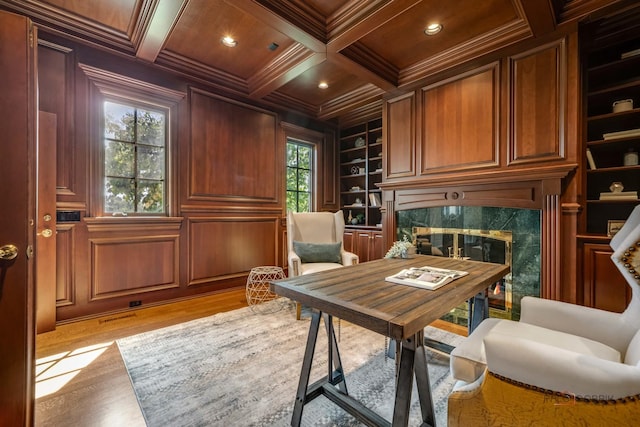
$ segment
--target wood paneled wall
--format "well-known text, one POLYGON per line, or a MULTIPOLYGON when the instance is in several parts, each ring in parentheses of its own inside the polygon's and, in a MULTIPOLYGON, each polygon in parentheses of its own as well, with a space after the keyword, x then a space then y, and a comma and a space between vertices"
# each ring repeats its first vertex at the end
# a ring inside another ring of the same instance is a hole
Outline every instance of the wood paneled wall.
POLYGON ((137 62, 132 62, 50 35, 44 35, 39 47, 40 108, 57 115, 57 210, 62 211, 80 211, 81 221, 58 223, 57 255, 57 321, 62 322, 126 309, 140 301, 144 306, 245 285, 247 275, 252 267, 263 265, 285 266, 285 225, 284 221, 285 147, 287 135, 313 142, 317 148, 317 210, 336 210, 338 201, 335 142, 337 129, 330 125, 279 111, 245 100, 233 98, 219 90, 167 74, 137 62), (99 187, 103 184, 96 170, 100 168, 99 102, 104 94, 115 94, 119 89, 131 98, 150 92, 172 104, 170 181, 167 185, 169 189, 169 216, 150 218, 99 217, 99 187))
POLYGON ((467 71, 386 100, 383 111, 385 167, 382 185, 385 204, 382 208, 386 248, 395 238, 395 213, 399 210, 446 205, 477 205, 540 209, 542 216, 542 296, 559 300, 567 293, 561 277, 576 277, 576 246, 562 247, 562 234, 575 235, 576 229, 561 229, 563 222, 561 200, 573 207, 576 195, 573 191, 563 193, 572 181, 572 173, 579 164, 575 147, 579 143, 574 130, 578 127, 577 114, 579 103, 566 104, 567 95, 579 92, 580 83, 574 72, 578 51, 575 42, 578 32, 571 32, 553 40, 543 41, 467 71), (572 48, 571 52, 566 51, 569 43, 572 48))

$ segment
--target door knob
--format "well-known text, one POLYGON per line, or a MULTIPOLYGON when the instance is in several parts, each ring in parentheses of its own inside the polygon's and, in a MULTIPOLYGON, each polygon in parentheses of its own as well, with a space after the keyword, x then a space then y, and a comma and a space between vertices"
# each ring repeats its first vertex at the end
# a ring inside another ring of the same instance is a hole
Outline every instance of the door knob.
POLYGON ((42 235, 43 237, 48 238, 52 236, 53 235, 53 231, 51 229, 47 228, 45 229, 43 229, 41 233, 38 233, 38 235, 42 235))
POLYGON ((15 245, 9 244, 1 247, 0 248, 0 259, 5 260, 11 260, 16 258, 18 254, 18 249, 15 245))

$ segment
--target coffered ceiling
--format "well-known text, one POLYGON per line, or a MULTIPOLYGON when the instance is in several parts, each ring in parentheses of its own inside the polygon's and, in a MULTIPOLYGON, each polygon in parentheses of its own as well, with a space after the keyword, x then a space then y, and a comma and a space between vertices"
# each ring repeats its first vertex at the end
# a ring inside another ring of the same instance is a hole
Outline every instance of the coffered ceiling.
POLYGON ((211 84, 237 95, 305 113, 319 119, 333 119, 357 108, 378 103, 384 93, 401 90, 439 72, 526 39, 540 36, 612 5, 627 3, 623 0, 0 0, 0 8, 30 16, 43 32, 61 35, 98 47, 139 59, 211 84), (444 27, 438 35, 425 36, 424 28, 435 21, 444 27), (232 36, 238 43, 233 49, 220 43, 223 36, 232 36), (325 89, 317 87, 322 80, 330 86, 325 89))

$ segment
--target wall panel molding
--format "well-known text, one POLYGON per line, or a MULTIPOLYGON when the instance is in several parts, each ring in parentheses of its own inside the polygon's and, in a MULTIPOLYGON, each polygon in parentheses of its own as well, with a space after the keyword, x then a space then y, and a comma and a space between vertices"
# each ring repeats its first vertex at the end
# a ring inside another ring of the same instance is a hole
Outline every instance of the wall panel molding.
POLYGON ((255 216, 222 216, 190 217, 187 222, 188 238, 188 286, 192 286, 207 283, 229 279, 246 275, 252 268, 261 265, 279 265, 278 253, 280 228, 280 215, 259 217, 255 216))
POLYGON ((563 39, 508 58, 509 75, 510 125, 508 149, 508 163, 512 165, 524 163, 565 159, 565 127, 567 80, 567 60, 565 40, 563 39))
POLYGON ((90 251, 91 289, 91 301, 103 300, 179 287, 179 235, 175 234, 166 235, 89 238, 90 251))
POLYGON ((75 252, 76 225, 67 223, 56 223, 56 247, 56 306, 58 307, 71 305, 75 304, 75 267, 76 259, 74 256, 75 252))
POLYGON ((190 130, 191 138, 187 156, 188 201, 204 201, 230 204, 247 203, 278 203, 283 180, 280 172, 284 159, 284 147, 278 143, 277 120, 276 114, 250 105, 230 100, 208 92, 192 88, 189 93, 190 115, 190 130))
POLYGON ((500 69, 499 62, 495 62, 490 65, 422 89, 421 96, 421 116, 420 175, 427 175, 438 173, 500 166, 499 154, 500 142, 499 132, 500 110, 500 87, 499 83, 500 69))

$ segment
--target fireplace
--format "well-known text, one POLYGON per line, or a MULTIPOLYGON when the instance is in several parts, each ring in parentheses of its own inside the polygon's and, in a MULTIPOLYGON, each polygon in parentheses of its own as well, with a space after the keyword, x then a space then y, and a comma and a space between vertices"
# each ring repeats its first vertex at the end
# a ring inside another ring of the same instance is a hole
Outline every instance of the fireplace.
MULTIPOLYGON (((526 295, 541 296, 541 211, 536 209, 528 209, 476 206, 444 206, 397 211, 397 235, 400 240, 405 236, 414 242, 419 253, 441 256, 458 256, 469 259, 506 264, 511 266, 511 272, 499 282, 492 284, 488 290, 490 316, 518 320, 520 315, 520 300, 526 295)), ((468 308, 466 303, 452 310, 442 319, 461 325, 467 325, 468 317, 468 308)))
MULTIPOLYGON (((509 231, 454 228, 424 227, 412 227, 412 240, 417 249, 417 253, 430 255, 443 256, 502 264, 512 266, 512 253, 513 233, 509 231)), ((512 309, 512 271, 503 278, 489 287, 487 294, 490 310, 496 311, 503 317, 508 316, 512 309)))

